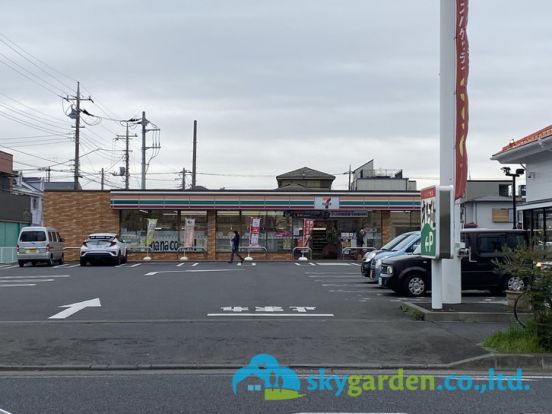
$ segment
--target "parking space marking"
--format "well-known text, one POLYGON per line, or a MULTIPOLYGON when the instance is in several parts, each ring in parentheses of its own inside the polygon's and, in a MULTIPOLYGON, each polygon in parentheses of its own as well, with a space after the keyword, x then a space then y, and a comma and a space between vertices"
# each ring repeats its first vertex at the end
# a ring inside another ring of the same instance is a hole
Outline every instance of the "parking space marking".
POLYGON ((196 273, 217 272, 229 272, 242 271, 239 269, 230 269, 227 268, 223 269, 202 269, 174 270, 158 271, 150 272, 143 275, 146 276, 153 276, 158 274, 175 273, 196 273))
POLYGON ((301 266, 301 264, 295 262, 294 264, 297 266, 301 266))
POLYGON ((130 266, 128 266, 132 268, 137 267, 141 265, 141 263, 138 263, 130 266))
POLYGON ((126 264, 122 264, 114 266, 116 268, 124 267, 126 264))
POLYGON ((200 263, 197 262, 193 264, 192 263, 192 267, 194 267, 198 265, 200 263))
POLYGON ((78 264, 74 265, 68 266, 68 268, 74 268, 80 266, 80 264, 78 264))
POLYGON ((9 266, 2 267, 1 271, 2 270, 12 269, 18 267, 18 265, 7 265, 9 266))
POLYGON ((61 278, 70 277, 70 275, 29 275, 25 276, 21 275, 16 275, 14 276, 0 276, 0 279, 25 279, 34 278, 32 279, 41 278, 61 278))
POLYGON ((11 287, 27 287, 36 286, 36 284, 0 284, 0 288, 11 287))
POLYGON ((212 313, 206 315, 209 317, 334 317, 334 314, 319 314, 297 313, 292 314, 282 313, 212 313))
POLYGON ((38 279, 31 277, 27 277, 22 279, 14 280, 13 279, 0 281, 0 287, 3 284, 15 282, 32 283, 51 282, 55 280, 53 279, 38 279))
POLYGON ((59 265, 52 267, 55 269, 61 268, 63 267, 67 267, 70 265, 68 264, 61 264, 63 265, 59 265))
POLYGON ((324 262, 317 262, 316 265, 321 266, 350 266, 350 263, 336 262, 330 262, 332 263, 324 262))
POLYGON ((360 267, 361 265, 362 264, 354 263, 350 263, 351 265, 360 267))
POLYGON ((314 266, 316 266, 316 264, 311 262, 310 261, 309 265, 314 266))
POLYGON ((181 263, 176 266, 179 267, 180 267, 184 265, 186 263, 181 263))

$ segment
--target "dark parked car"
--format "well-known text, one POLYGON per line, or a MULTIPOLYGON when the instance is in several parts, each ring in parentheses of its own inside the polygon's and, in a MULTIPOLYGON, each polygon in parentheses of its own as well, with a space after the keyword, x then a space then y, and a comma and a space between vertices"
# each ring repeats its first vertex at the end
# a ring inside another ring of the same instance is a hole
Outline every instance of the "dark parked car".
MULTIPOLYGON (((461 277, 462 289, 489 290, 494 293, 501 293, 505 290, 521 290, 526 282, 516 275, 504 275, 496 271, 493 261, 503 257, 502 250, 504 246, 515 248, 528 242, 528 233, 523 230, 501 230, 467 229, 462 231, 461 238, 469 252, 468 256, 462 258, 461 267, 461 277)), ((405 255, 384 259, 381 268, 379 284, 392 290, 412 296, 421 296, 431 289, 431 259, 420 256, 420 248, 411 255, 405 255)))

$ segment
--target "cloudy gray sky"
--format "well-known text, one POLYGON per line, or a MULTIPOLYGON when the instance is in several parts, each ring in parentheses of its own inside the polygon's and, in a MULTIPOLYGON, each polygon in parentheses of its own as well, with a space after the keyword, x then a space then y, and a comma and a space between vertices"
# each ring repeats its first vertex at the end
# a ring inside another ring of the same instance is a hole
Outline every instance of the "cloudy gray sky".
MULTIPOLYGON (((191 169, 193 120, 198 119, 198 184, 211 188, 275 188, 277 175, 304 166, 337 175, 334 189, 346 189, 349 164, 354 168, 373 158, 377 168, 403 169, 406 176, 419 180, 419 188, 436 182, 438 176, 439 114, 439 0, 247 0, 157 1, 97 0, 88 2, 5 0, 0 22, 0 149, 14 153, 17 167, 29 175, 43 174, 32 169, 55 164, 53 178, 69 180, 73 145, 70 138, 72 121, 63 113, 69 109, 57 95, 75 94, 76 79, 81 82, 83 95, 91 95, 96 103, 82 103, 90 113, 123 120, 147 112, 147 118, 161 128, 161 152, 150 164, 147 188, 176 188, 179 184, 177 170, 191 169)), ((502 178, 499 164, 488 159, 512 138, 517 139, 552 123, 552 62, 552 1, 471 0, 468 30, 471 62, 469 83, 470 119, 468 146, 471 179, 502 178)), ((98 188, 100 168, 115 171, 121 165, 123 143, 112 139, 125 130, 118 122, 107 120, 84 129, 82 154, 104 148, 82 158, 85 188, 98 188)), ((139 187, 140 139, 132 140, 131 187, 139 187)), ((122 179, 110 175, 109 184, 120 187, 122 179)))

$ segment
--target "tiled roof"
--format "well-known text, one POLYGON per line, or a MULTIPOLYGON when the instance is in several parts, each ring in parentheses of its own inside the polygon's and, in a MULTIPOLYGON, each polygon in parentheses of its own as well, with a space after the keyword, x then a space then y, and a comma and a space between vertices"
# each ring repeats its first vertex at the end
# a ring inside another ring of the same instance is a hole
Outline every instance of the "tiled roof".
POLYGON ((546 138, 552 136, 552 124, 546 127, 516 141, 511 141, 508 145, 504 146, 500 152, 494 155, 501 154, 516 148, 518 148, 543 138, 546 138))
POLYGON ((282 174, 276 177, 276 179, 335 179, 335 176, 322 172, 306 167, 304 167, 299 169, 282 174))

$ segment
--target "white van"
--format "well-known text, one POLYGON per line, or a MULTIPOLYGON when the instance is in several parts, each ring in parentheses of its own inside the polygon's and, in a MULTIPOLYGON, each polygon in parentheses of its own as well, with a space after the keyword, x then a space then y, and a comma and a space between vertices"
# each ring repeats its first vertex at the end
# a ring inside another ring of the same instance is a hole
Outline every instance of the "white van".
POLYGON ((23 227, 20 232, 16 249, 19 267, 23 267, 29 261, 33 266, 40 262, 45 262, 50 266, 56 263, 59 264, 64 264, 64 240, 55 228, 47 227, 31 227, 23 227))

